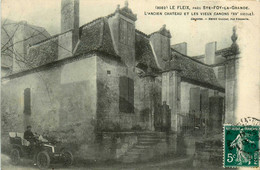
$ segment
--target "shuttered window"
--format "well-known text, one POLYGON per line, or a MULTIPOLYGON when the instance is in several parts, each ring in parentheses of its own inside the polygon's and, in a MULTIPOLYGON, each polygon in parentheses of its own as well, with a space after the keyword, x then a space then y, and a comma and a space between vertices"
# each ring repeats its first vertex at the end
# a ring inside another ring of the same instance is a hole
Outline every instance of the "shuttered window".
POLYGON ((123 44, 131 46, 135 45, 134 44, 134 27, 132 23, 125 21, 127 20, 121 19, 120 18, 119 25, 119 41, 123 44))
POLYGON ((127 21, 126 21, 122 19, 120 19, 119 28, 120 29, 119 34, 120 32, 119 38, 121 43, 126 44, 127 44, 127 21))
POLYGON ((26 88, 24 91, 24 114, 26 114, 30 115, 31 113, 31 93, 30 88, 26 88))
POLYGON ((128 42, 127 43, 129 46, 133 46, 134 45, 133 41, 134 42, 133 38, 134 36, 133 31, 134 33, 134 29, 133 24, 129 23, 127 25, 127 36, 128 42))
POLYGON ((190 111, 193 113, 198 113, 200 110, 200 88, 190 88, 190 111))
POLYGON ((119 80, 119 108, 120 112, 131 113, 135 112, 134 111, 134 81, 131 79, 125 76, 121 76, 119 80))
POLYGON ((201 107, 200 110, 205 116, 206 112, 207 114, 209 110, 209 98, 208 89, 204 89, 200 91, 201 93, 201 97, 200 101, 201 105, 200 103, 201 107))

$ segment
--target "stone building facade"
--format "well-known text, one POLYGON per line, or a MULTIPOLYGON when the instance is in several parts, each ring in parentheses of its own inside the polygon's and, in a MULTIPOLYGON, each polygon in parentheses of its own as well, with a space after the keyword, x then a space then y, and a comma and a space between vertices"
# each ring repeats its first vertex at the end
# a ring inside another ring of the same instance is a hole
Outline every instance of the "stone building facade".
MULTIPOLYGON (((17 61, 14 53, 11 71, 2 78, 2 140, 11 131, 23 131, 28 124, 32 125, 34 130, 40 133, 48 133, 53 135, 64 143, 69 144, 77 153, 85 158, 95 158, 106 155, 102 149, 100 151, 99 134, 104 133, 113 141, 111 136, 116 132, 133 132, 138 130, 144 132, 155 132, 156 118, 164 101, 170 108, 170 131, 175 133, 192 130, 196 128, 206 131, 222 128, 224 110, 225 80, 220 78, 223 73, 222 65, 218 65, 218 59, 222 61, 224 52, 216 50, 214 43, 207 45, 205 57, 198 56, 194 58, 187 56, 186 43, 171 46, 171 35, 164 25, 160 30, 148 35, 136 29, 135 24, 137 17, 126 4, 123 8, 117 7, 116 11, 108 16, 99 18, 79 27, 79 0, 62 0, 61 20, 61 33, 44 39, 26 46, 17 46, 17 49, 25 51, 24 55, 25 61, 17 61)), ((135 142, 124 134, 120 141, 127 143, 128 149, 135 142)), ((3 141, 3 145, 8 142, 3 141)))

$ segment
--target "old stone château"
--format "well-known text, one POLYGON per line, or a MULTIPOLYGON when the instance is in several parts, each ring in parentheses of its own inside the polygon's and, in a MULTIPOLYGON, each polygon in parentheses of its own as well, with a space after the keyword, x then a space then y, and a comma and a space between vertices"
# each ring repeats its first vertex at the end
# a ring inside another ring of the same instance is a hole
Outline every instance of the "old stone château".
POLYGON ((233 60, 238 52, 236 41, 237 37, 234 30, 232 46, 221 50, 216 50, 216 42, 208 43, 204 55, 193 57, 187 56, 187 43, 171 45, 172 35, 164 24, 161 29, 148 35, 136 29, 136 23, 137 17, 127 4, 123 7, 118 6, 115 12, 104 17, 99 18, 79 27, 79 0, 62 0, 61 13, 61 34, 51 36, 46 32, 34 37, 30 38, 33 31, 43 32, 43 28, 36 27, 24 22, 18 23, 21 25, 12 40, 13 48, 11 58, 2 60, 2 129, 2 146, 8 143, 5 138, 10 131, 23 131, 28 124, 32 125, 33 129, 39 133, 50 135, 72 147, 75 152, 75 157, 80 157, 86 159, 104 159, 115 158, 125 160, 130 160, 130 153, 137 152, 141 154, 136 148, 144 146, 142 152, 147 153, 149 149, 158 155, 177 151, 177 141, 173 134, 193 132, 197 130, 204 134, 208 134, 213 131, 221 133, 223 121, 232 121, 235 103, 236 77, 236 60, 233 60), (146 135, 153 135, 157 139, 146 146, 141 137, 146 135), (171 134, 165 143, 166 134, 171 134), (225 88, 230 90, 225 92, 225 88))

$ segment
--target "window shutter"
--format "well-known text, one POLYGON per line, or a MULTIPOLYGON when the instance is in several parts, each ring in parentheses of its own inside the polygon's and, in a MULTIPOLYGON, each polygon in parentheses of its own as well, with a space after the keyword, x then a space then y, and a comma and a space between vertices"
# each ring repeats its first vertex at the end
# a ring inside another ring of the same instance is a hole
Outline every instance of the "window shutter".
POLYGON ((128 78, 128 95, 129 109, 128 107, 129 112, 132 112, 133 114, 134 110, 134 83, 133 79, 128 78))
POLYGON ((200 111, 200 88, 190 88, 190 110, 193 114, 194 111, 196 113, 200 111))
POLYGON ((124 38, 123 25, 123 19, 120 19, 119 24, 119 39, 122 44, 124 42, 124 38))
POLYGON ((134 81, 127 77, 123 76, 119 78, 119 108, 120 112, 131 113, 135 112, 134 111, 134 81))
POLYGON ((133 24, 129 23, 127 23, 127 42, 128 40, 127 44, 131 46, 133 46, 134 42, 133 41, 133 35, 134 37, 133 32, 133 24))
POLYGON ((24 114, 26 114, 30 115, 31 113, 31 93, 30 88, 26 88, 24 91, 24 114))
POLYGON ((208 89, 203 89, 205 90, 201 90, 201 102, 200 100, 201 104, 201 109, 202 113, 206 113, 205 114, 209 112, 209 98, 208 89))
POLYGON ((122 40, 124 44, 127 44, 127 21, 123 20, 122 19, 123 26, 122 30, 123 34, 123 40, 122 40))
POLYGON ((123 76, 119 78, 119 108, 121 112, 127 112, 128 108, 128 81, 127 77, 123 76))

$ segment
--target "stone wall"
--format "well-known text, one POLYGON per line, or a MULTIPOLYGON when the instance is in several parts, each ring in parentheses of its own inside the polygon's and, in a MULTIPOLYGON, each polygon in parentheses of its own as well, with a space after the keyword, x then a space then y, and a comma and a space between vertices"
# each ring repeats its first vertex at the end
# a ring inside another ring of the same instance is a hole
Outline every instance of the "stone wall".
POLYGON ((97 83, 98 93, 97 114, 98 120, 102 130, 109 131, 128 131, 135 127, 139 126, 144 129, 148 129, 147 116, 150 112, 154 112, 153 108, 156 104, 161 104, 161 82, 160 78, 156 78, 140 77, 134 72, 133 72, 120 62, 103 57, 99 57, 97 61, 97 83), (125 76, 130 78, 134 80, 134 112, 128 113, 120 112, 119 107, 119 80, 120 76, 125 76))
POLYGON ((208 90, 208 97, 210 97, 214 95, 214 90, 206 88, 196 85, 191 84, 186 82, 181 82, 181 99, 180 97, 181 103, 181 112, 179 112, 183 115, 187 115, 190 111, 190 89, 193 88, 198 88, 201 90, 199 91, 204 90, 208 90))
POLYGON ((104 133, 100 133, 100 152, 100 159, 106 160, 111 159, 117 159, 124 155, 124 154, 138 142, 137 138, 137 134, 130 132, 106 132, 104 133))
POLYGON ((124 65, 120 62, 103 57, 99 57, 97 60, 97 117, 100 131, 106 130, 107 131, 122 131, 122 129, 131 128, 132 123, 134 122, 133 119, 135 115, 132 113, 120 113, 119 108, 119 80, 120 76, 125 76, 129 77, 128 70, 124 65), (123 118, 128 117, 127 119, 123 118), (127 121, 129 122, 123 122, 127 121))
MULTIPOLYGON (((214 90, 200 86, 191 84, 187 82, 181 82, 181 92, 180 102, 181 107, 180 111, 179 120, 180 126, 185 126, 187 129, 187 125, 193 127, 197 125, 191 123, 195 123, 193 122, 189 122, 188 119, 190 119, 189 115, 194 115, 195 117, 209 120, 210 116, 211 117, 209 99, 210 97, 214 96, 214 90), (197 91, 198 92, 192 94, 194 96, 191 96, 191 88, 193 91, 197 91)), ((224 93, 218 93, 218 96, 224 96, 224 93)))
POLYGON ((171 110, 171 130, 175 132, 179 131, 178 130, 178 114, 180 114, 180 97, 181 93, 180 89, 181 77, 180 77, 178 72, 176 71, 172 71, 168 72, 164 72, 162 75, 162 101, 166 101, 167 104, 171 110))
POLYGON ((151 118, 150 116, 154 114, 156 110, 155 107, 158 107, 159 103, 161 106, 161 80, 160 76, 156 77, 157 78, 151 77, 140 77, 136 75, 135 78, 135 113, 137 116, 137 120, 139 121, 138 125, 147 130, 152 130, 154 125, 150 123, 152 123, 151 118))
POLYGON ((66 32, 58 36, 58 56, 59 56, 58 58, 59 60, 62 59, 69 57, 71 57, 73 54, 74 47, 75 45, 73 43, 74 33, 73 35, 73 30, 66 32))
MULTIPOLYGON (((235 117, 236 110, 235 110, 236 108, 238 96, 237 89, 237 81, 239 64, 239 60, 232 60, 228 61, 226 66, 225 69, 225 87, 226 91, 225 96, 225 106, 226 104, 225 111, 225 123, 234 123, 234 120, 236 120, 236 115, 235 117)), ((240 57, 238 56, 232 56, 235 57, 240 57)))
MULTIPOLYGON (((70 146, 76 157, 80 157, 86 153, 91 154, 96 153, 90 145, 95 144, 96 110, 97 93, 96 80, 96 57, 92 55, 92 57, 72 62, 61 66, 49 68, 43 71, 29 74, 19 77, 4 81, 1 88, 2 96, 1 102, 2 122, 2 139, 8 139, 8 132, 14 131, 23 132, 28 124, 32 125, 34 133, 35 132, 46 135, 49 137, 62 142, 66 145, 70 146), (24 107, 23 94, 25 88, 31 88, 31 115, 24 115, 24 107)), ((7 148, 8 140, 2 142, 3 149, 7 148)))

